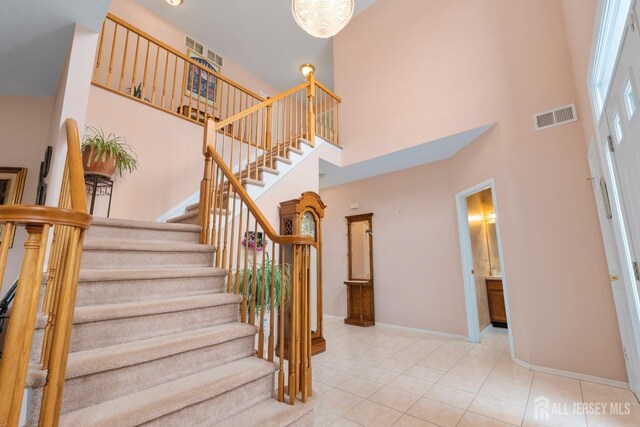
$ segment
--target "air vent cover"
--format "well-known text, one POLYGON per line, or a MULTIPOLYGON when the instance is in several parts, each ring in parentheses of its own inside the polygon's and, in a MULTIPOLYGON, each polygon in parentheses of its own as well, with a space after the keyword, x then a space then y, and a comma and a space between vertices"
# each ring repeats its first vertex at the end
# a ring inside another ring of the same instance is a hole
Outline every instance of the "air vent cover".
POLYGON ((574 122, 578 120, 575 103, 563 107, 534 115, 534 127, 536 131, 553 127, 574 122))

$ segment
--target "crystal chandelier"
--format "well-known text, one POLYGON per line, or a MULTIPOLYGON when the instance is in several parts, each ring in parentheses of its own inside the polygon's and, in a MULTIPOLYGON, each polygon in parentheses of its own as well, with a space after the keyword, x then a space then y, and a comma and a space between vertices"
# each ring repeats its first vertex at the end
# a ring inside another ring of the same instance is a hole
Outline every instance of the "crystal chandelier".
POLYGON ((308 33, 314 37, 323 38, 328 38, 334 36, 347 25, 353 15, 354 7, 354 0, 292 0, 292 13, 297 24, 308 33))

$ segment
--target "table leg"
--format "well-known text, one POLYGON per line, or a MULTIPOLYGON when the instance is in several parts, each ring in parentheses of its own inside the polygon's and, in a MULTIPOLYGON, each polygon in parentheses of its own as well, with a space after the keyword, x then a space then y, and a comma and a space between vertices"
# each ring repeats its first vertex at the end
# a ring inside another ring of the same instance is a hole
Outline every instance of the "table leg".
POLYGON ((90 214, 93 215, 94 210, 95 202, 97 191, 98 181, 97 177, 93 177, 93 187, 91 203, 90 210, 90 214))

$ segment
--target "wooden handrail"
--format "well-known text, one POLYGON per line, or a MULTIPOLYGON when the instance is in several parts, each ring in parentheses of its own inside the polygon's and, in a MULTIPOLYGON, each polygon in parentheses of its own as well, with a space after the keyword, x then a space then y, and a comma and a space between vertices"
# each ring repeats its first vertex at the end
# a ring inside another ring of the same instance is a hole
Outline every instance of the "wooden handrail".
POLYGON ((87 213, 87 203, 85 187, 84 170, 82 163, 82 156, 80 150, 80 141, 77 121, 70 118, 65 121, 67 136, 67 155, 69 171, 69 178, 71 201, 71 210, 87 213))
POLYGON ((13 223, 17 225, 46 225, 44 224, 77 227, 84 230, 90 227, 92 216, 85 212, 54 207, 45 206, 23 205, 4 205, 0 207, 0 224, 5 223, 13 223))
POLYGON ((328 94, 335 100, 339 102, 343 102, 342 101, 341 97, 337 96, 334 92, 329 89, 324 85, 318 81, 316 79, 315 84, 328 94))
POLYGON ((262 109, 264 109, 300 90, 309 87, 310 83, 309 81, 305 81, 305 82, 288 90, 266 100, 231 117, 222 121, 215 123, 215 129, 216 131, 223 128, 228 125, 252 114, 262 109))
POLYGON ((226 164, 222 158, 211 145, 207 145, 207 154, 211 156, 214 161, 222 171, 229 183, 247 206, 247 208, 255 218, 266 234, 271 240, 277 244, 297 244, 315 246, 315 242, 311 237, 294 235, 290 236, 283 236, 277 233, 249 195, 237 178, 226 164))
MULTIPOLYGON (((108 13, 106 18, 112 21, 134 33, 150 41, 189 63, 199 68, 204 69, 201 64, 193 60, 181 52, 131 24, 116 16, 110 13, 108 13)), ((265 99, 235 82, 212 70, 205 70, 217 78, 224 81, 230 85, 262 101, 265 99)))

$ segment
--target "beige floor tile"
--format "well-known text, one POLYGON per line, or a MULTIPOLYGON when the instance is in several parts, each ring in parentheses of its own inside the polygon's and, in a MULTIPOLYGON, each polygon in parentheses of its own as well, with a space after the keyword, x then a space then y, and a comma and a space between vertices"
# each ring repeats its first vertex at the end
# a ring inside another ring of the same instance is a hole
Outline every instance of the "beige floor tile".
POLYGON ((362 402, 363 398, 351 394, 334 388, 330 393, 325 393, 319 396, 317 405, 339 415, 343 414, 361 402, 362 402))
POLYGON ((476 395, 471 393, 454 388, 437 384, 436 384, 426 393, 424 397, 461 409, 466 410, 476 395))
POLYGON ((512 425, 505 423, 501 421, 486 417, 476 414, 470 412, 466 412, 460 421, 457 427, 512 427, 512 425))
POLYGON ((347 419, 341 417, 337 419, 337 420, 330 424, 331 427, 361 427, 360 424, 354 423, 354 422, 347 419))
POLYGON ((388 386, 383 387, 368 397, 368 400, 378 403, 398 411, 405 412, 420 398, 420 396, 410 393, 388 386))
POLYGON ((342 371, 330 368, 323 366, 313 366, 313 380, 318 381, 331 386, 335 386, 343 382, 348 379, 352 378, 352 376, 342 371))
POLYGON ((455 427, 464 414, 463 410, 441 403, 423 397, 407 411, 407 414, 444 427, 455 427))
POLYGON ((448 372, 438 381, 438 384, 444 385, 456 388, 465 391, 473 393, 477 393, 480 389, 485 381, 485 376, 469 375, 458 375, 448 372))
POLYGON ((515 385, 510 383, 496 382, 491 381, 488 379, 479 390, 478 395, 488 397, 519 406, 526 406, 529 396, 529 387, 527 386, 515 385))
POLYGON ((402 374, 391 381, 388 385, 389 386, 420 396, 424 395, 435 383, 427 381, 414 377, 402 374))
POLYGON ((440 352, 440 349, 438 349, 421 360, 416 363, 416 366, 425 367, 435 369, 442 371, 447 371, 453 367, 462 357, 462 354, 451 354, 444 352, 440 352))
POLYGON ((363 370, 357 374, 357 376, 383 384, 387 384, 399 375, 397 372, 392 371, 374 366, 375 367, 368 367, 363 370))
POLYGON ((314 380, 312 386, 313 393, 316 395, 319 395, 324 393, 334 388, 330 386, 321 382, 314 380))
POLYGON ((506 423, 519 426, 522 422, 525 411, 525 406, 518 406, 510 404, 486 397, 477 395, 469 407, 468 411, 491 418, 502 421, 506 423))
POLYGON ((428 367, 416 365, 408 369, 404 374, 405 375, 416 377, 426 381, 432 382, 436 382, 447 372, 436 369, 428 367))
POLYGON ((358 396, 366 398, 382 387, 383 387, 383 384, 377 382, 362 378, 357 377, 353 377, 341 383, 336 386, 336 388, 358 396))
POLYGON ((399 373, 403 373, 412 366, 415 364, 411 361, 405 361, 387 358, 375 364, 377 365, 375 366, 385 369, 399 373))
POLYGON ((392 426, 400 417, 402 413, 374 402, 368 401, 365 400, 344 414, 344 418, 348 419, 360 425, 367 427, 385 427, 392 426))
POLYGON ((536 372, 534 375, 530 393, 531 402, 540 396, 548 398, 553 403, 565 403, 582 402, 582 392, 579 380, 546 373, 536 372))
POLYGON ((405 414, 404 413, 392 427, 439 427, 435 424, 433 424, 415 417, 405 414))
POLYGON ((338 415, 326 409, 319 406, 314 407, 314 427, 326 427, 339 418, 338 415))
POLYGON ((587 415, 587 422, 589 427, 638 427, 640 424, 640 422, 637 417, 621 415, 587 415))

